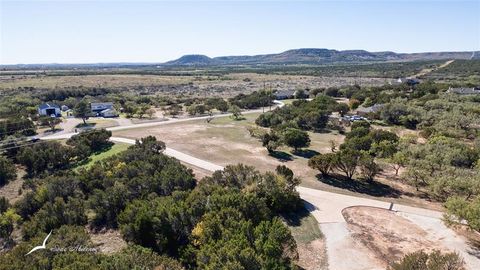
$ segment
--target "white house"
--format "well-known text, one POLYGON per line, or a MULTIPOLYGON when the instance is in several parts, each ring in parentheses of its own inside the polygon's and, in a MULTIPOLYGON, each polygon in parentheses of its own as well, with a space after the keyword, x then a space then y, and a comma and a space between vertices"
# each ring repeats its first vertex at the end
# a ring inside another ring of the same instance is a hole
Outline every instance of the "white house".
POLYGON ((59 106, 55 104, 51 103, 43 103, 45 104, 41 104, 38 109, 38 114, 44 116, 51 116, 60 117, 61 115, 61 110, 59 106))
POLYGON ((113 108, 109 109, 106 109, 98 113, 100 117, 101 116, 105 118, 107 118, 118 117, 119 115, 115 109, 113 108))
POLYGON ((101 103, 91 103, 91 111, 94 113, 100 113, 102 111, 109 109, 113 109, 113 103, 111 102, 105 102, 101 103))

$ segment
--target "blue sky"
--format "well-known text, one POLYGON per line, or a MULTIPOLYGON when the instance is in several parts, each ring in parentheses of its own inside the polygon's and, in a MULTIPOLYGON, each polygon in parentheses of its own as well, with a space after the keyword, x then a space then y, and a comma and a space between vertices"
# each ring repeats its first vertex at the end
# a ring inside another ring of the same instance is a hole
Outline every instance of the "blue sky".
POLYGON ((204 54, 211 56, 274 53, 296 48, 364 49, 371 51, 383 51, 408 52, 480 50, 480 1, 325 1, 192 1, 96 1, 14 1, 0 0, 0 64, 31 63, 87 63, 110 62, 161 62, 174 59, 185 54, 204 54))

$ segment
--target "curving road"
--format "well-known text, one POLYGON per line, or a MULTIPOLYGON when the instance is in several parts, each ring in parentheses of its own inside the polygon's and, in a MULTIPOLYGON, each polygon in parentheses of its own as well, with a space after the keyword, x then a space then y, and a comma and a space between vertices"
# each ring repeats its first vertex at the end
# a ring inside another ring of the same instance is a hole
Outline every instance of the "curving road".
MULTIPOLYGON (((366 255, 364 248, 358 245, 349 232, 346 222, 342 214, 342 209, 353 206, 369 206, 389 209, 390 203, 373 199, 352 196, 303 187, 298 187, 297 189, 307 208, 317 220, 326 240, 329 269, 346 270, 381 269, 372 258, 366 255)), ((465 260, 469 269, 480 269, 480 263, 468 246, 449 229, 443 225, 441 212, 421 208, 395 204, 392 209, 402 215, 416 220, 420 220, 422 224, 435 224, 435 226, 426 228, 429 232, 442 233, 448 246, 460 254, 465 260)), ((167 147, 164 153, 183 162, 208 171, 224 170, 222 166, 206 161, 167 147)), ((107 128, 112 131, 170 124, 208 118, 209 116, 184 119, 175 119, 170 121, 147 123, 107 128)), ((67 139, 77 133, 67 133, 65 134, 52 135, 41 138, 46 140, 67 139)), ((135 144, 135 140, 121 137, 111 137, 110 141, 131 144, 135 144)), ((225 117, 231 114, 222 114, 213 117, 225 117)), ((279 107, 285 106, 282 102, 276 101, 279 107)), ((243 113, 256 113, 262 110, 256 110, 243 113)))

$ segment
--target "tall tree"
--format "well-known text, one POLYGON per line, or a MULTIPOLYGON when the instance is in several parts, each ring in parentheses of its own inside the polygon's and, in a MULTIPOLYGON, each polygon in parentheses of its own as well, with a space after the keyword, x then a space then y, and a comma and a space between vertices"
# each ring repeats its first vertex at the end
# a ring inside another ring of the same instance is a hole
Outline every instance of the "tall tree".
POLYGON ((344 173, 348 179, 352 179, 358 165, 359 159, 361 155, 361 152, 356 150, 351 149, 347 148, 349 149, 344 149, 335 153, 335 157, 334 164, 335 168, 344 173))
POLYGON ((77 117, 82 118, 82 119, 85 125, 86 123, 86 121, 91 112, 91 109, 87 100, 83 99, 78 103, 77 103, 75 107, 74 108, 74 116, 77 117))
POLYGON ((292 128, 287 128, 283 133, 283 140, 285 143, 287 145, 294 148, 295 152, 296 151, 300 148, 307 147, 310 145, 310 139, 308 133, 304 131, 298 129, 292 128))

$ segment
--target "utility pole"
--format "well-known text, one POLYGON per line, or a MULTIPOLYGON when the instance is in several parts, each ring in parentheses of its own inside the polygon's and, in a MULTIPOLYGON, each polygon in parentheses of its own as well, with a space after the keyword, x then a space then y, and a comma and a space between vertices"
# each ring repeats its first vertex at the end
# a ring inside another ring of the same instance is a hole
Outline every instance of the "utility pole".
POLYGON ((269 105, 269 111, 273 110, 272 109, 271 107, 272 105, 273 97, 271 87, 269 83, 269 93, 268 91, 269 98, 269 102, 270 100, 269 105))
MULTIPOLYGON (((266 90, 265 79, 263 82, 263 90, 264 94, 266 94, 266 90)), ((265 112, 265 100, 264 98, 263 103, 262 110, 264 114, 265 112)))

